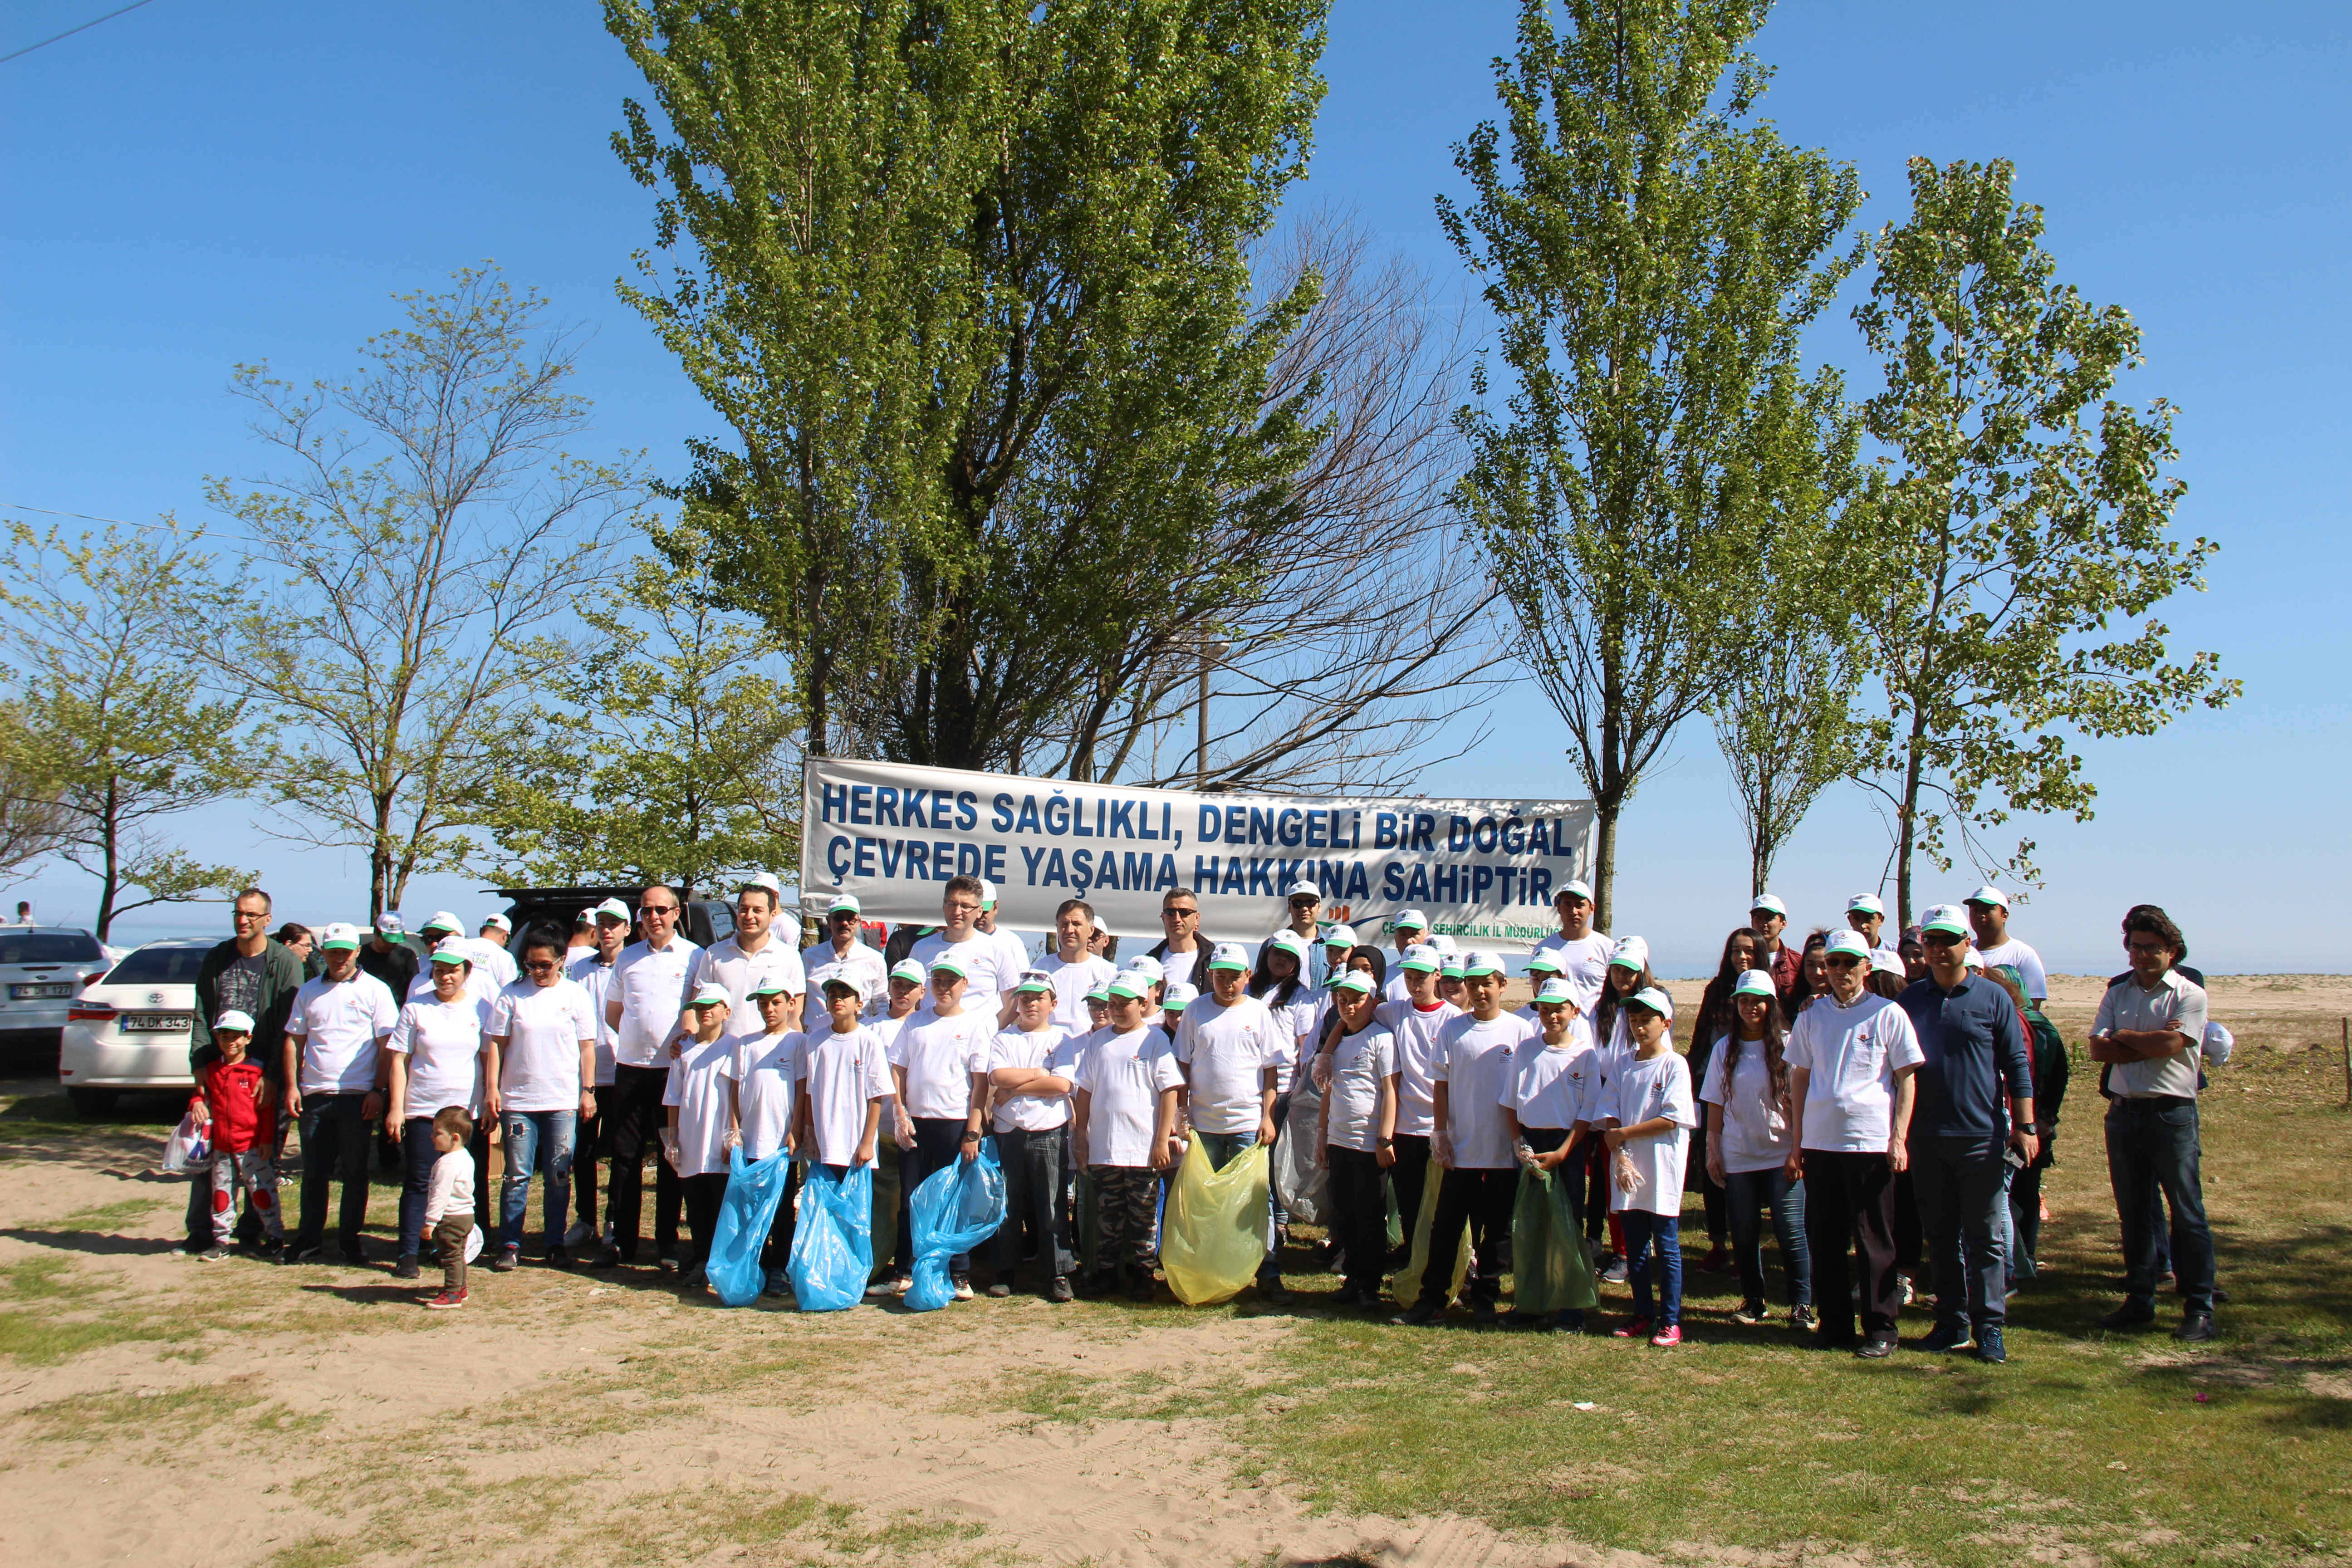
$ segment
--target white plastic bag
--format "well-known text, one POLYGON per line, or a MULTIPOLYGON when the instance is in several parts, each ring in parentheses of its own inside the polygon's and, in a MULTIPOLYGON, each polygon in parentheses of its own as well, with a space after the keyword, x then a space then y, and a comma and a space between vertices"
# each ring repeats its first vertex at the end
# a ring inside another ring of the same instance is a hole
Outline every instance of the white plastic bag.
POLYGON ((169 1173, 187 1173, 207 1170, 212 1163, 207 1126, 199 1126, 192 1110, 184 1115, 165 1143, 163 1157, 163 1169, 169 1173))

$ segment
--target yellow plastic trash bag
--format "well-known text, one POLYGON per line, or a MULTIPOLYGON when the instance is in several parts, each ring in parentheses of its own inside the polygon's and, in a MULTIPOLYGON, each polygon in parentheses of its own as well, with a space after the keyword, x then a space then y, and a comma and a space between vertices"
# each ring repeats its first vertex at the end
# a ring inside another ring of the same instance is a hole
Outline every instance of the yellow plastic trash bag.
POLYGON ((1195 1135, 1181 1163, 1167 1205, 1160 1248, 1160 1262, 1172 1292, 1186 1304, 1206 1304, 1225 1300, 1254 1282, 1265 1252, 1269 1182, 1269 1150, 1264 1144, 1245 1148, 1222 1170, 1213 1169, 1204 1139, 1195 1135))
MULTIPOLYGON (((1418 1298, 1423 1275, 1428 1268, 1431 1251, 1431 1234, 1444 1170, 1433 1160, 1427 1167, 1419 1208, 1413 1222, 1412 1248, 1407 1263, 1392 1276, 1391 1288, 1394 1301, 1409 1309, 1418 1298)), ((1449 1300, 1458 1296, 1465 1280, 1471 1255, 1468 1225, 1466 1219, 1454 1245, 1451 1285, 1446 1296, 1449 1300)))

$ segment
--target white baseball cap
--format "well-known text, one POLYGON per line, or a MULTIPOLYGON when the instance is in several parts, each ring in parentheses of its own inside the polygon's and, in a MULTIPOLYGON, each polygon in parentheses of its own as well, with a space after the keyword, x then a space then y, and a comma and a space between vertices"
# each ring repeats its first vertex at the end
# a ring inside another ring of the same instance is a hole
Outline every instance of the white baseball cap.
POLYGON ((1527 965, 1527 971, 1531 975, 1552 975, 1559 973, 1563 967, 1554 949, 1542 949, 1533 953, 1527 965))
POLYGON ((356 950, 360 944, 360 936, 356 928, 349 923, 336 922, 326 925, 320 936, 319 945, 321 950, 356 950))
POLYGON ((1130 968, 1115 975, 1108 988, 1109 996, 1149 1001, 1150 988, 1158 982, 1159 976, 1150 975, 1130 968))
POLYGON ((1881 949, 1872 951, 1871 966, 1874 972, 1888 973, 1898 979, 1907 979, 1907 968, 1899 954, 1881 949))
POLYGON ((1304 963, 1307 955, 1307 942, 1297 932, 1286 927, 1274 934, 1267 944, 1271 950, 1285 952, 1304 963))
POLYGON ((1024 972, 1013 989, 1016 993, 1054 994, 1055 990, 1052 976, 1041 970, 1031 969, 1024 972))
POLYGON ((1768 892, 1756 895, 1751 900, 1749 906, 1751 910, 1763 910, 1786 919, 1788 911, 1784 903, 1776 896, 1768 892))
POLYGON ((854 915, 862 915, 862 905, 857 897, 852 894, 842 893, 835 896, 828 905, 828 914, 848 913, 854 915))
POLYGON ((386 910, 377 917, 374 929, 378 934, 387 937, 395 937, 404 933, 405 927, 400 913, 395 910, 386 910))
POLYGON ((1554 896, 1554 902, 1565 898, 1573 897, 1592 902, 1592 889, 1588 882, 1580 879, 1571 879, 1562 884, 1554 896))
POLYGON ((1163 1010, 1181 1010, 1188 1005, 1199 996, 1200 993, 1196 987, 1187 983, 1180 982, 1167 985, 1164 992, 1161 1005, 1163 1010))
POLYGON ((1970 904, 1979 904, 2006 910, 2009 906, 2007 896, 1998 887, 1989 884, 1979 888, 1967 898, 1965 902, 1970 904))
POLYGON ((1348 991, 1357 993, 1366 993, 1371 989, 1372 982, 1369 973, 1357 969, 1350 969, 1330 980, 1329 989, 1337 991, 1348 991))
POLYGON ((1428 938, 1428 944, 1433 947, 1442 954, 1451 955, 1459 951, 1454 938, 1449 934, 1438 932, 1431 934, 1428 938))
POLYGON ((1575 1005, 1574 988, 1563 978, 1556 976, 1544 981, 1533 1000, 1538 1005, 1575 1005))
POLYGON ((1825 949, 1825 956, 1851 956, 1868 962, 1872 951, 1867 939, 1861 932, 1849 929, 1829 933, 1825 949))
POLYGON ((1442 956, 1435 948, 1425 944, 1417 944, 1405 951, 1400 964, 1400 968, 1423 972, 1434 972, 1442 966, 1442 956))
POLYGON ((1213 949, 1208 964, 1210 970, 1236 970, 1245 973, 1251 972, 1252 964, 1244 949, 1238 943, 1219 943, 1213 949))
POLYGON ((609 898, 594 907, 592 912, 593 916, 599 921, 609 918, 624 925, 629 924, 632 920, 631 912, 626 905, 617 898, 609 898))
POLYGON ((1164 967, 1157 958, 1147 953, 1138 955, 1128 963, 1127 970, 1131 973, 1145 975, 1154 984, 1163 983, 1166 977, 1164 967))
POLYGON ((1921 925, 1922 931, 1968 938, 1971 931, 1965 909, 1958 905, 1937 905, 1926 910, 1921 925))
POLYGON ((437 931, 458 933, 464 931, 464 926, 455 914, 447 911, 436 911, 422 928, 422 932, 429 934, 437 931))
POLYGON ((1981 971, 1985 968, 1981 952, 1971 946, 1963 956, 1964 968, 1974 969, 1981 971))
POLYGON ((1671 997, 1665 990, 1660 987, 1652 986, 1643 988, 1627 999, 1628 1004, 1641 1005, 1659 1014, 1670 1023, 1674 1016, 1674 1005, 1671 997))
POLYGON ((737 892, 757 888, 768 891, 776 903, 781 904, 782 891, 780 880, 773 874, 760 871, 742 880, 738 886, 737 892))
POLYGON ((1846 906, 1846 912, 1884 916, 1885 911, 1883 901, 1875 895, 1863 892, 1850 899, 1846 906))
POLYGON ((1734 985, 1733 996, 1748 996, 1773 997, 1778 994, 1770 972, 1759 969, 1751 969, 1743 972, 1734 985))
POLYGON ((254 1032, 255 1023, 249 1013, 237 1009, 225 1009, 215 1018, 212 1026, 215 1033, 228 1031, 239 1032, 250 1035, 254 1032))
POLYGON ((1611 953, 1609 967, 1624 967, 1639 971, 1647 967, 1649 952, 1645 940, 1638 936, 1628 936, 1618 941, 1611 953))
POLYGON ((1293 883, 1289 888, 1286 898, 1293 899, 1310 897, 1320 902, 1322 897, 1320 888, 1315 881, 1303 879, 1293 883))
POLYGON ((1462 972, 1465 977, 1503 974, 1505 971, 1501 958, 1491 952, 1475 950, 1463 954, 1462 972))
POLYGON ((511 932, 512 929, 511 921, 503 913, 494 912, 484 919, 478 930, 496 929, 511 932))
POLYGON ((1343 923, 1331 925, 1320 937, 1321 944, 1327 947, 1341 946, 1350 948, 1358 944, 1357 937, 1351 926, 1343 923))
POLYGON ((691 1007, 699 1008, 710 1005, 730 1005, 730 998, 725 986, 715 984, 706 984, 698 988, 689 1004, 691 1007))
POLYGON ((926 975, 921 964, 909 957, 900 961, 889 971, 888 978, 893 981, 904 980, 919 985, 926 983, 926 975))
POLYGON ((1402 911, 1392 922, 1392 928, 1399 931, 1412 930, 1428 931, 1430 923, 1425 914, 1418 909, 1409 909, 1402 911))
POLYGON ((981 907, 984 910, 995 908, 998 902, 998 890, 996 886, 992 880, 982 879, 981 883, 981 907))

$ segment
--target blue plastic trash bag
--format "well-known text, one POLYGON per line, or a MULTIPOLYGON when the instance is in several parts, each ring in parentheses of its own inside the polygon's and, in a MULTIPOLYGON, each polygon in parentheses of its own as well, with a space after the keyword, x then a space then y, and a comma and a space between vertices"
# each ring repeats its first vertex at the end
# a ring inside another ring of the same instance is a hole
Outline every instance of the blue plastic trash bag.
POLYGON ((803 1184, 788 1270, 800 1309, 805 1311, 844 1310, 861 1301, 872 1267, 871 1238, 872 1171, 865 1166, 853 1167, 843 1175, 835 1168, 812 1163, 803 1184))
POLYGON ((950 1259, 992 1237, 1005 1219, 1007 1205, 1005 1186, 993 1137, 982 1140, 977 1157, 970 1163, 958 1159, 925 1179, 914 1193, 909 1204, 914 1251, 912 1283, 903 1300, 910 1310, 926 1311, 944 1307, 954 1298, 948 1270, 950 1259))
POLYGON ((765 1287, 765 1273, 759 1259, 784 1191, 791 1165, 790 1156, 782 1152, 748 1163, 740 1147, 730 1149, 729 1182, 706 1263, 707 1277, 724 1304, 735 1308, 754 1302, 765 1287))

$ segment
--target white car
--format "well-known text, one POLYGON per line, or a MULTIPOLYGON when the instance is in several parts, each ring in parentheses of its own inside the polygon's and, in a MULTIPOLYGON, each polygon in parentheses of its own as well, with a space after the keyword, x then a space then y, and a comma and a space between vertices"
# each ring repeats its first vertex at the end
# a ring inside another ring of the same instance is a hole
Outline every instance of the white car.
POLYGON ((59 1079, 78 1112, 89 1117, 104 1113, 121 1092, 175 1089, 193 1093, 194 1081, 189 1064, 194 1001, 194 980, 205 955, 216 942, 209 939, 155 942, 134 950, 92 984, 72 1003, 60 1039, 59 1079))
POLYGON ((0 928, 0 1031, 43 1030, 63 1026, 74 1000, 88 983, 98 979, 110 967, 102 946, 89 932, 70 928, 0 928))

